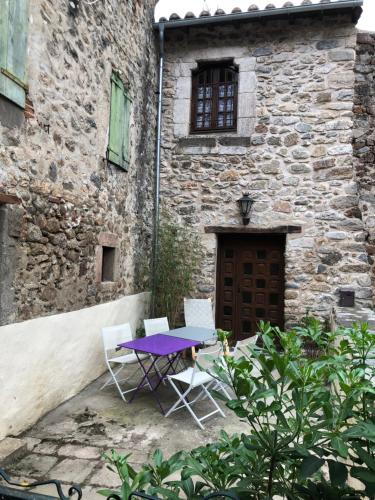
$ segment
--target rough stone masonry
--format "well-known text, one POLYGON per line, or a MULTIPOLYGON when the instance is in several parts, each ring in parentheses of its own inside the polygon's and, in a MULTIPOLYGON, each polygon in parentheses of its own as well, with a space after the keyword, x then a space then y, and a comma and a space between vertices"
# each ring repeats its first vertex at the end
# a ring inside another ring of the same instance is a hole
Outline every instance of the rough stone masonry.
POLYGON ((0 190, 16 194, 22 202, 19 206, 7 206, 1 219, 3 258, 1 277, 1 304, 0 325, 51 314, 75 310, 141 291, 145 288, 140 272, 144 268, 148 269, 152 234, 153 183, 156 70, 157 66, 152 25, 155 0, 97 2, 92 5, 77 1, 78 7, 73 13, 70 3, 64 0, 30 0, 27 71, 29 90, 24 118, 19 126, 0 126, 0 190), (130 163, 128 173, 110 165, 106 160, 110 106, 111 73, 114 68, 119 71, 133 101, 130 130, 130 163), (98 249, 108 241, 118 249, 116 279, 102 284, 96 273, 98 249))
MULTIPOLYGON (((333 307, 337 305, 339 290, 354 289, 358 305, 365 308, 373 304, 367 241, 370 218, 363 220, 364 190, 357 177, 359 161, 354 166, 352 141, 354 124, 353 103, 361 70, 357 68, 357 85, 355 83, 356 47, 356 30, 350 16, 339 15, 328 18, 298 18, 291 23, 281 20, 245 23, 238 26, 205 26, 167 31, 161 195, 165 205, 187 224, 195 226, 202 235, 206 248, 205 263, 196 289, 202 297, 215 296, 216 235, 204 233, 208 226, 241 225, 236 200, 247 190, 255 201, 250 222, 256 228, 270 229, 279 225, 299 225, 303 230, 301 235, 288 235, 286 246, 286 266, 285 319, 292 322, 303 315, 307 308, 323 317, 328 317, 333 307), (188 136, 190 88, 187 80, 199 61, 217 61, 224 58, 232 58, 239 71, 238 133, 212 134, 188 136)), ((356 57, 365 58, 362 45, 356 57)), ((355 145, 357 153, 361 154, 358 141, 355 145)))

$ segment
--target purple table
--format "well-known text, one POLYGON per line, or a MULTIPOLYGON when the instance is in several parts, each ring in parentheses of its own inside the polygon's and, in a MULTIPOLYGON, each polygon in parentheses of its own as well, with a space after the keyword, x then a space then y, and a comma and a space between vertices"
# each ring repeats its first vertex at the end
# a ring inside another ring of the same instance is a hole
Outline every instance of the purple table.
POLYGON ((130 404, 134 399, 136 394, 146 385, 150 387, 155 398, 163 414, 165 413, 157 394, 156 391, 169 372, 176 373, 175 369, 183 351, 188 348, 197 346, 200 342, 160 334, 156 334, 151 336, 135 339, 131 341, 119 344, 119 347, 134 350, 144 375, 134 392, 129 402, 130 404), (142 360, 137 353, 144 353, 151 354, 152 358, 152 363, 148 368, 143 364, 142 360), (165 365, 156 367, 157 359, 165 357, 165 365), (152 371, 154 371, 153 378, 149 377, 152 371), (156 378, 156 382, 152 380, 156 378))

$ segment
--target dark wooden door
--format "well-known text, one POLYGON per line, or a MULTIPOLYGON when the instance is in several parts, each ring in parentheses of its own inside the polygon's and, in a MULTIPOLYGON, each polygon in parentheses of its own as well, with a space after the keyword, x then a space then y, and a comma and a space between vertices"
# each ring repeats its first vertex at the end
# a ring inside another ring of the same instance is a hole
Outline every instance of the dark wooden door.
POLYGON ((260 320, 269 321, 283 329, 284 315, 284 259, 285 237, 281 235, 264 235, 260 236, 248 235, 219 235, 217 279, 216 310, 216 326, 225 330, 232 331, 235 340, 241 340, 256 334, 257 324, 260 320))

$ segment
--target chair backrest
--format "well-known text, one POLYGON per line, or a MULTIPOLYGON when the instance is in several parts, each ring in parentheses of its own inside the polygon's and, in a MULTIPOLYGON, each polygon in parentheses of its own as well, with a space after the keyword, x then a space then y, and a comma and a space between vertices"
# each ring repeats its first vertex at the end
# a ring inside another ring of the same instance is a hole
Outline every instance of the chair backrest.
POLYGON ((132 340, 132 335, 131 328, 129 323, 125 323, 123 324, 105 327, 102 328, 102 336, 104 348, 105 352, 116 349, 119 343, 126 342, 132 340))
POLYGON ((215 329, 215 324, 213 316, 212 304, 211 299, 188 299, 184 298, 184 310, 185 322, 186 326, 199 327, 203 327, 213 329, 215 329))
POLYGON ((200 349, 196 357, 194 368, 192 374, 191 384, 193 383, 195 375, 201 371, 208 371, 212 366, 214 362, 218 357, 222 355, 221 346, 216 346, 213 348, 200 349))
POLYGON ((144 322, 145 333, 147 337, 148 336, 154 335, 160 333, 166 332, 170 330, 169 326, 168 319, 167 317, 163 317, 161 318, 145 319, 144 322))
POLYGON ((255 345, 258 339, 258 335, 255 335, 253 336, 240 341, 237 341, 233 350, 231 353, 232 355, 236 355, 237 354, 242 355, 241 351, 238 353, 239 348, 246 348, 246 346, 251 345, 255 345))

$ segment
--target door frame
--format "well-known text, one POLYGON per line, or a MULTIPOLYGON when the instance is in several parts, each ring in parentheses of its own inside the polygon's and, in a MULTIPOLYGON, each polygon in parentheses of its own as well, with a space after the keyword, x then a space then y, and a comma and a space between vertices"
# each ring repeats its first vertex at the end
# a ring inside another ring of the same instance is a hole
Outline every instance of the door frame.
MULTIPOLYGON (((270 240, 274 239, 279 241, 283 250, 282 253, 283 257, 282 262, 283 275, 282 284, 282 294, 283 300, 281 308, 281 316, 282 316, 280 328, 283 329, 285 324, 285 288, 286 274, 285 270, 286 256, 286 249, 287 243, 286 238, 287 234, 284 232, 263 232, 251 232, 225 232, 217 235, 216 273, 215 282, 216 289, 215 292, 215 323, 219 325, 221 298, 219 294, 221 294, 222 266, 222 246, 226 239, 239 240, 243 242, 247 240, 252 241, 270 240)), ((239 300, 235 291, 235 301, 239 300)), ((235 333, 233 336, 233 340, 237 340, 235 333)), ((238 269, 236 269, 236 273, 238 273, 238 269)))

